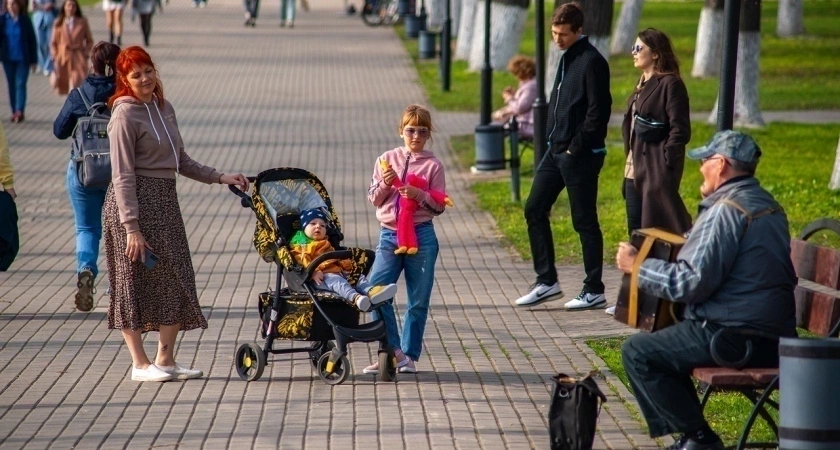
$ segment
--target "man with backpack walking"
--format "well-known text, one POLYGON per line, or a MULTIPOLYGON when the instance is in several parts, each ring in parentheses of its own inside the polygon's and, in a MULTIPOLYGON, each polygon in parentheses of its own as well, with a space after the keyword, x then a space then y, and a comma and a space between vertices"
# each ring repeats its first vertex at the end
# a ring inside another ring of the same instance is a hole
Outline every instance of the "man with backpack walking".
MULTIPOLYGON (((99 146, 98 152, 103 152, 102 145, 107 145, 107 120, 110 116, 110 112, 104 104, 115 91, 115 61, 120 49, 117 45, 102 41, 94 46, 91 53, 91 58, 93 73, 86 78, 81 87, 70 91, 65 103, 53 126, 54 135, 61 140, 73 137, 73 149, 66 174, 66 181, 69 198, 74 212, 75 224, 77 267, 77 292, 75 296, 76 308, 81 311, 89 311, 94 308, 95 281, 98 271, 97 261, 102 230, 101 218, 107 184, 85 186, 80 178, 77 161, 78 153, 93 149, 85 147, 99 146), (90 130, 92 133, 83 133, 82 130, 90 130), (101 127, 103 119, 105 128, 101 127), (78 126, 81 122, 84 126, 78 126)), ((104 175, 104 169, 101 164, 99 168, 103 173, 98 175, 104 175)), ((106 169, 110 176, 110 163, 106 169)), ((89 176, 97 175, 89 172, 85 174, 89 176)))

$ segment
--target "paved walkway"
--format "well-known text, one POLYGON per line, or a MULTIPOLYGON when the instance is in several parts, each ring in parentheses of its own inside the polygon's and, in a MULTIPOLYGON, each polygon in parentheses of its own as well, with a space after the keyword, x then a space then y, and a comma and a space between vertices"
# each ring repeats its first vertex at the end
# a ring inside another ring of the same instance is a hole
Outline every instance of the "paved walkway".
MULTIPOLYGON (((475 125, 463 116, 435 115, 441 130, 432 147, 448 167, 448 188, 457 205, 435 221, 442 247, 419 375, 399 375, 397 383, 382 383, 360 372, 375 354, 375 347, 354 343, 350 356, 353 374, 342 386, 328 387, 313 374, 306 358, 276 358, 259 381, 247 383, 238 379, 231 360, 238 344, 257 341, 256 296, 271 283, 273 266, 263 263, 250 243, 255 218, 225 189, 180 179, 178 190, 193 255, 200 301, 210 328, 182 334, 175 357, 182 363, 203 369, 208 375, 202 380, 156 384, 129 381, 130 357, 119 332, 106 329, 105 275, 98 280, 97 308, 88 314, 73 311, 75 288, 73 222, 63 183, 69 144, 54 140, 49 129, 64 100, 53 95, 43 76, 32 76, 25 124, 4 123, 17 172, 22 250, 10 272, 0 274, 0 447, 5 448, 302 448, 548 448, 547 417, 552 374, 575 374, 606 367, 585 344, 585 338, 628 333, 628 329, 599 311, 567 313, 558 301, 532 309, 515 309, 510 304, 533 279, 531 267, 501 244, 491 217, 476 208, 468 174, 458 173, 447 145, 447 135, 475 125)), ((264 3, 257 29, 245 29, 239 0, 212 0, 206 9, 194 9, 184 0, 174 0, 154 20, 151 53, 158 61, 167 96, 177 109, 183 137, 193 158, 226 171, 256 172, 278 166, 304 167, 316 173, 327 185, 342 220, 347 244, 374 247, 378 225, 365 194, 374 159, 382 152, 400 144, 395 128, 401 111, 410 102, 426 103, 411 61, 391 30, 365 27, 359 18, 338 15, 342 2, 313 3, 313 12, 301 13, 292 30, 278 28, 277 3, 264 3)), ((601 413, 596 449, 654 448, 624 403, 634 399, 614 376, 605 372, 609 400, 601 413)), ((572 293, 583 276, 580 267, 562 267, 561 282, 572 293)), ((106 36, 100 9, 87 8, 98 39, 106 36)), ((140 43, 139 26, 127 18, 125 43, 140 43)), ((619 275, 607 268, 608 297, 615 299, 619 275)), ((147 350, 155 348, 155 333, 147 338, 147 350)), ((0 97, 1 108, 8 104, 4 89, 0 97)))

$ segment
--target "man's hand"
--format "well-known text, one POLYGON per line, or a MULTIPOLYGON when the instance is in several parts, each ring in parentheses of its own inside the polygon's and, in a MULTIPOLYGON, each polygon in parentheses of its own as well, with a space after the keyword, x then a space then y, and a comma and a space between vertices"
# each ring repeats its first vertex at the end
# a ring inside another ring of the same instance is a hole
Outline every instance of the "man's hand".
POLYGON ((629 243, 625 242, 620 242, 616 258, 616 262, 618 269, 627 274, 631 274, 638 252, 636 248, 629 243))

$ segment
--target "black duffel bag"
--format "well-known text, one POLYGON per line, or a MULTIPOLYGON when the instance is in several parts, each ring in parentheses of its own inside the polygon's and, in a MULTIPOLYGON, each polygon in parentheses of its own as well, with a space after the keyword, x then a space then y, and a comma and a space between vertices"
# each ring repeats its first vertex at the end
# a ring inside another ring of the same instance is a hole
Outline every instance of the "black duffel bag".
POLYGON ((634 117, 634 132, 637 138, 644 142, 653 143, 659 142, 666 138, 670 129, 666 122, 662 122, 636 114, 634 117))
POLYGON ((553 389, 549 412, 549 427, 551 450, 588 450, 592 449, 601 402, 606 402, 606 397, 599 388, 592 377, 591 373, 580 379, 573 378, 561 373, 554 377, 555 383, 553 389))

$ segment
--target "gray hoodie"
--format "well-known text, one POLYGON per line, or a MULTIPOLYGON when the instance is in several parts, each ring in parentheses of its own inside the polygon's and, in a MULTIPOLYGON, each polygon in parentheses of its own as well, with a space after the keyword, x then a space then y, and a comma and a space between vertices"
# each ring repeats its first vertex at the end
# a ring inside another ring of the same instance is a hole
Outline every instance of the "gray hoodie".
POLYGON ((186 154, 178 128, 175 112, 171 104, 165 100, 162 108, 158 107, 156 100, 148 104, 130 96, 124 96, 115 100, 108 128, 112 169, 112 181, 120 216, 120 222, 127 232, 139 231, 139 214, 136 190, 135 176, 174 179, 177 173, 192 179, 206 183, 220 183, 221 174, 211 167, 202 165, 193 160, 186 154))

